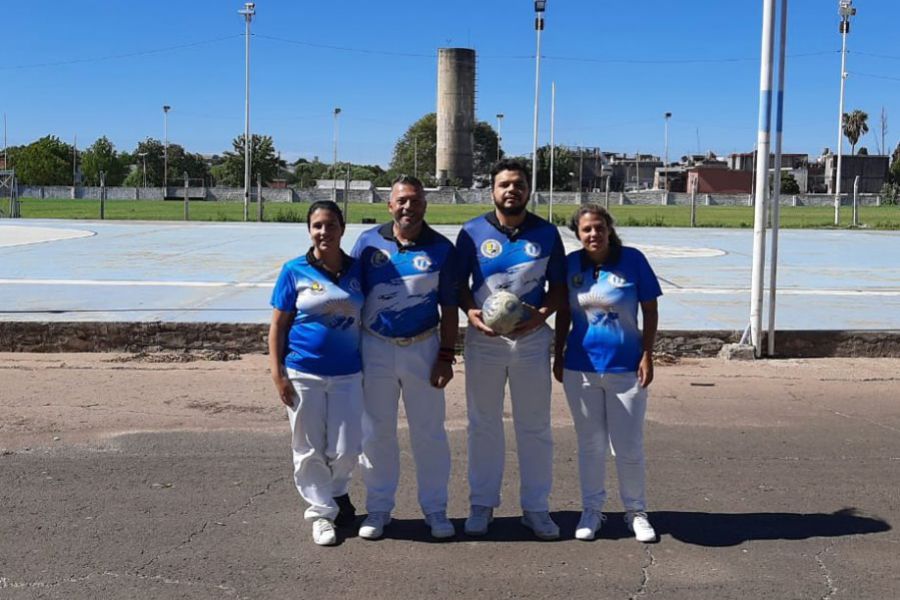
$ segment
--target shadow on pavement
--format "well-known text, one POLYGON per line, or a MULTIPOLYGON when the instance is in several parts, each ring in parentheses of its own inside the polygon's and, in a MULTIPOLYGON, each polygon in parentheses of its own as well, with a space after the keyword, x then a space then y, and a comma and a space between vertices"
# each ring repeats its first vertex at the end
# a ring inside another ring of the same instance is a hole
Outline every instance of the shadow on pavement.
MULTIPOLYGON (((752 540, 801 540, 816 537, 836 537, 884 532, 893 529, 887 522, 878 518, 859 516, 855 508, 845 508, 832 513, 719 513, 664 511, 649 513, 651 521, 660 536, 670 536, 685 543, 712 547, 733 546, 752 540)), ((620 525, 624 536, 630 536, 623 523, 620 512, 615 518, 611 513, 609 523, 620 525)), ((607 531, 605 526, 601 537, 609 537, 616 531, 607 531)))
MULTIPOLYGON (((717 513, 674 511, 659 511, 648 514, 660 538, 668 536, 688 544, 713 547, 734 546, 752 540, 799 540, 817 537, 834 537, 885 532, 893 529, 885 520, 858 515, 856 509, 846 508, 832 513, 717 513)), ((457 536, 444 540, 433 539, 423 519, 394 519, 386 529, 384 539, 400 540, 430 543, 445 543, 478 541, 491 542, 535 542, 536 538, 531 531, 521 524, 519 516, 495 517, 487 535, 472 538, 463 533, 464 519, 451 519, 457 531, 457 536)), ((623 512, 610 512, 597 540, 614 540, 634 537, 623 522, 623 512)), ((560 528, 560 541, 572 540, 580 515, 578 511, 558 511, 551 514, 560 528)), ((355 528, 342 528, 338 533, 341 540, 357 537, 355 528)))

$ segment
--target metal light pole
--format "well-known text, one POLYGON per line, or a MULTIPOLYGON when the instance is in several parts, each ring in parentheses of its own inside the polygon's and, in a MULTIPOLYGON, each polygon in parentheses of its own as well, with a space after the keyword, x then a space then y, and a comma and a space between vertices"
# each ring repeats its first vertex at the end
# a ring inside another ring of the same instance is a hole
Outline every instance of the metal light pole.
POLYGON ((332 201, 336 202, 337 198, 336 189, 336 175, 338 151, 338 116, 341 112, 341 108, 335 107, 333 110, 333 155, 332 178, 333 183, 332 196, 332 201))
POLYGON ((497 136, 498 140, 497 145, 497 161, 499 161, 501 157, 501 150, 502 136, 501 131, 502 123, 504 116, 503 112, 496 115, 497 121, 497 136))
POLYGON ((532 169, 532 179, 531 186, 532 202, 536 196, 537 180, 537 152, 539 102, 540 63, 541 51, 541 33, 544 28, 544 21, 543 14, 546 8, 547 0, 534 0, 535 16, 536 48, 534 105, 533 128, 532 169))
POLYGON ((555 81, 551 83, 551 111, 550 134, 550 163, 549 186, 549 204, 548 219, 552 224, 553 220, 553 210, 554 172, 555 150, 554 134, 555 126, 555 101, 556 91, 555 81))
POLYGON ((146 160, 147 152, 141 152, 137 154, 142 158, 143 166, 143 187, 145 188, 147 187, 146 164, 146 160))
POLYGON ((418 179, 418 133, 414 137, 414 176, 418 179))
POLYGON ((243 9, 237 12, 245 17, 245 122, 244 143, 245 165, 243 221, 249 221, 249 209, 251 177, 251 155, 250 112, 250 25, 255 12, 255 2, 246 2, 243 9))
POLYGON ((775 354, 775 315, 777 295, 777 282, 778 248, 780 221, 780 199, 782 150, 783 109, 785 74, 785 61, 787 26, 788 0, 781 0, 779 49, 777 90, 776 95, 774 176, 773 195, 770 212, 771 216, 771 247, 769 277, 768 326, 767 355, 772 358, 775 354))
POLYGON ((664 172, 665 180, 664 187, 666 194, 666 199, 668 200, 669 183, 668 176, 668 167, 669 163, 668 154, 669 126, 669 121, 672 115, 671 111, 664 114, 665 127, 664 140, 664 172))
POLYGON ((846 66, 846 53, 847 35, 850 29, 850 17, 856 14, 856 8, 852 7, 852 0, 839 0, 839 13, 841 20, 839 30, 842 36, 841 67, 841 72, 837 144, 837 158, 834 207, 835 211, 834 225, 838 227, 840 216, 840 205, 842 154, 843 124, 845 83, 847 77, 846 66))
POLYGON ((756 170, 756 185, 754 205, 754 226, 751 283, 750 320, 751 341, 755 356, 759 357, 762 353, 761 341, 765 254, 766 203, 768 194, 769 165, 773 67, 773 46, 775 23, 775 0, 764 0, 761 45, 760 92, 760 102, 758 112, 758 134, 756 170))
POLYGON ((163 196, 166 197, 167 182, 168 146, 167 123, 167 115, 171 107, 168 105, 163 105, 164 119, 164 172, 163 185, 164 189, 163 196))

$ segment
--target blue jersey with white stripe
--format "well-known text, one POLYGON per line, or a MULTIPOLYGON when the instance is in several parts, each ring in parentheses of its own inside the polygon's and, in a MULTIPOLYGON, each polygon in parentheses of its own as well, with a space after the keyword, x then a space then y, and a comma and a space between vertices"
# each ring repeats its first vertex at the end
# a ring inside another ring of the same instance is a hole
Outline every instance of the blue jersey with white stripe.
POLYGON ((547 221, 529 212, 521 225, 514 230, 500 225, 494 211, 466 222, 457 237, 457 250, 460 267, 460 285, 467 285, 471 281, 471 288, 475 304, 480 307, 488 296, 499 290, 505 290, 517 295, 525 302, 537 308, 542 305, 546 291, 546 283, 562 283, 565 278, 565 255, 563 245, 557 228, 547 221))
POLYGON ((345 255, 341 273, 337 277, 324 270, 311 252, 284 264, 272 294, 271 305, 278 310, 296 313, 287 337, 284 362, 286 366, 302 372, 324 376, 348 375, 361 371, 360 342, 360 316, 363 303, 360 266, 357 261, 345 255))
POLYGON ((366 231, 359 238, 351 253, 360 262, 365 300, 363 311, 363 326, 380 335, 393 338, 412 337, 437 326, 440 321, 439 305, 456 310, 457 298, 455 249, 449 240, 425 224, 417 240, 408 244, 401 244, 394 235, 393 224, 389 222, 366 231))
POLYGON ((569 254, 566 260, 569 307, 573 326, 567 338, 564 362, 565 369, 590 372, 634 372, 638 368, 643 349, 643 339, 638 324, 638 303, 655 299, 662 294, 657 278, 644 255, 636 248, 622 247, 620 255, 612 264, 596 265, 589 260, 583 249, 569 254))

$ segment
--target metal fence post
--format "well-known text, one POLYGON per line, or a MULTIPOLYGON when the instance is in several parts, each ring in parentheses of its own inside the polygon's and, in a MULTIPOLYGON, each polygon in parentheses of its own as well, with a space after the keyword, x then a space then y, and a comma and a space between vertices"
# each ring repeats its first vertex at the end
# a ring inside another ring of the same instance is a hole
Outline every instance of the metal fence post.
POLYGON ((102 221, 105 217, 105 195, 106 191, 105 184, 105 172, 101 171, 99 174, 100 180, 100 194, 99 217, 102 221))
POLYGON ((696 227, 696 194, 698 187, 698 178, 695 178, 692 183, 690 201, 691 205, 690 216, 690 227, 696 227))
POLYGON ((261 175, 259 172, 257 175, 257 204, 258 202, 257 211, 257 221, 262 223, 263 219, 263 203, 262 188, 261 175))
POLYGON ((189 174, 186 172, 183 173, 184 183, 184 220, 187 221, 190 219, 189 212, 189 174))
POLYGON ((853 200, 852 223, 853 227, 859 227, 859 194, 858 190, 860 177, 857 175, 854 180, 853 191, 853 200))

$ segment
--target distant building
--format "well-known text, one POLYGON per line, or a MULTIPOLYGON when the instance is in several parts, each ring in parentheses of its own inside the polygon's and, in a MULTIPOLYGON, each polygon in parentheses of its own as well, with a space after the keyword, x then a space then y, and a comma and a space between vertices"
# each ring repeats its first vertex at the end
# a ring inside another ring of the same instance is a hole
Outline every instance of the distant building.
MULTIPOLYGON (((858 192, 863 193, 879 193, 888 178, 890 157, 885 155, 844 155, 841 159, 841 194, 852 194, 855 177, 859 176, 859 185, 858 192)), ((824 177, 826 184, 826 192, 831 194, 835 193, 836 170, 837 156, 832 153, 819 158, 824 164, 824 177)))
MULTIPOLYGON (((316 182, 316 189, 331 189, 335 187, 340 190, 343 190, 346 182, 342 179, 336 180, 336 187, 333 179, 318 179, 316 182)), ((373 182, 369 180, 351 180, 349 183, 349 190, 359 190, 370 191, 375 189, 375 186, 373 182)))
POLYGON ((736 170, 719 167, 702 166, 690 168, 687 174, 686 190, 690 191, 695 189, 697 193, 718 193, 723 194, 750 193, 752 188, 754 174, 749 171, 736 170))

